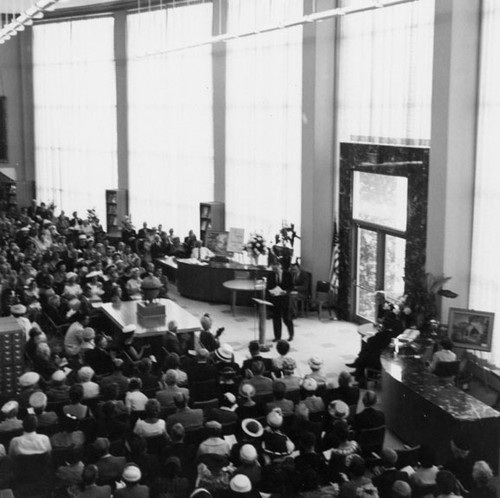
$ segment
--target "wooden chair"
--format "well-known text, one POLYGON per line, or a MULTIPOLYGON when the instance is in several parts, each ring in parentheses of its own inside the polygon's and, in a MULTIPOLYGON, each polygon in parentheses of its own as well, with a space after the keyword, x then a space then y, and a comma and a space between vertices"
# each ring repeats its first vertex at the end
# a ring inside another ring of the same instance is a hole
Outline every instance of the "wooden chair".
POLYGON ((371 457, 373 453, 380 454, 383 447, 385 435, 386 426, 384 425, 373 428, 363 429, 359 432, 357 437, 357 441, 361 447, 363 455, 367 457, 371 457))
POLYGON ((333 319, 332 309, 333 291, 330 282, 320 280, 316 282, 315 293, 315 297, 313 302, 317 308, 318 314, 318 319, 321 319, 322 313, 323 308, 327 309, 329 314, 329 318, 333 319))
POLYGON ((214 398, 212 399, 201 401, 193 401, 192 404, 192 408, 195 409, 200 409, 200 408, 206 411, 212 408, 218 408, 219 406, 219 400, 218 398, 214 398))

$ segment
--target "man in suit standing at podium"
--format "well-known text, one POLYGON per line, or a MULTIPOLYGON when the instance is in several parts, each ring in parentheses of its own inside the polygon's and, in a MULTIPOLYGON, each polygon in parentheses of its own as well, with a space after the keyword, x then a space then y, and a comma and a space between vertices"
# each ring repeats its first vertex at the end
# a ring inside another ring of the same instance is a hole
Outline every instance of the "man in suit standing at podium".
POLYGON ((268 300, 272 303, 273 325, 274 336, 273 343, 281 339, 282 321, 284 322, 288 330, 289 336, 288 340, 292 342, 294 335, 294 328, 290 305, 290 292, 294 286, 292 276, 288 268, 284 269, 282 265, 276 258, 271 265, 273 272, 269 277, 267 284, 268 300))

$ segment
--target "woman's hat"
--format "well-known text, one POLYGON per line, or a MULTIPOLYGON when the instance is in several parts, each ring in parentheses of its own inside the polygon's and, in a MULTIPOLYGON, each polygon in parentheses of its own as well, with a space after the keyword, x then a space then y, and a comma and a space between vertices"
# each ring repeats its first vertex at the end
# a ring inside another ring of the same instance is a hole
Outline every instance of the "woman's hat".
POLYGON ((250 479, 246 475, 242 474, 236 474, 231 480, 229 484, 230 489, 236 493, 247 493, 251 491, 252 487, 250 479))
POLYGON ((128 464, 124 469, 122 474, 122 478, 126 481, 131 482, 137 482, 141 479, 142 475, 140 470, 138 466, 133 464, 128 464))
POLYGON ((253 438, 259 438, 263 435, 264 431, 262 424, 256 420, 251 418, 247 418, 242 421, 241 426, 244 433, 249 436, 253 438))
POLYGON ((340 419, 346 419, 349 415, 349 406, 344 402, 340 400, 335 400, 329 403, 328 410, 329 414, 333 417, 340 419))
POLYGON ((284 357, 282 363, 282 368, 284 371, 293 372, 296 368, 296 363, 294 359, 289 357, 284 357))
POLYGON ((94 339, 96 334, 94 329, 90 327, 87 327, 83 329, 82 336, 84 340, 90 340, 94 339))
POLYGON ((10 307, 10 312, 11 310, 12 315, 18 315, 20 316, 25 314, 27 310, 26 306, 25 306, 21 304, 15 304, 10 307))
POLYGON ((283 416, 281 410, 282 409, 276 408, 269 412, 266 418, 266 421, 269 426, 276 429, 282 426, 283 422, 283 416))
POLYGON ((217 359, 224 362, 228 362, 232 361, 234 351, 230 344, 224 343, 226 344, 223 344, 216 350, 214 354, 217 359))
POLYGON ((323 364, 323 360, 319 357, 318 356, 314 356, 309 359, 308 364, 312 370, 319 370, 323 364))
POLYGON ((302 384, 302 388, 306 391, 311 392, 313 392, 317 390, 317 383, 315 379, 310 377, 306 377, 308 378, 305 378, 302 384))
POLYGON ((32 393, 30 397, 29 398, 29 403, 32 408, 42 408, 46 407, 47 403, 47 396, 42 392, 41 391, 37 391, 37 392, 32 393))
POLYGON ((248 463, 251 463, 257 460, 257 456, 258 456, 256 448, 251 444, 244 444, 240 449, 239 455, 241 460, 248 463))
POLYGON ((255 396, 256 391, 254 386, 248 382, 244 382, 240 384, 239 388, 239 392, 240 396, 247 398, 251 398, 255 396))
POLYGON ((23 387, 27 387, 32 386, 38 383, 40 379, 40 375, 38 373, 34 372, 27 372, 20 376, 19 381, 19 385, 23 387))

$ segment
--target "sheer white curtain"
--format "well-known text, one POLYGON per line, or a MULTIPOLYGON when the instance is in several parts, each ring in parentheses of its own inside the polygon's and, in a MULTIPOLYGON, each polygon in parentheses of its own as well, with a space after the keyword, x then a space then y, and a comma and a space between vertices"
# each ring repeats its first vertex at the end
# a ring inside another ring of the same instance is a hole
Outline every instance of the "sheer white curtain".
MULTIPOLYGON (((432 79, 434 0, 422 0, 415 2, 348 15, 341 18, 339 65, 339 95, 338 99, 340 139, 415 145, 428 145, 430 138, 432 79)), ((374 3, 360 0, 343 0, 343 6, 357 7, 374 3)))
POLYGON ((497 0, 483 0, 482 33, 480 63, 480 89, 479 96, 477 146, 474 203, 474 219, 469 308, 495 313, 495 325, 493 333, 493 347, 491 355, 487 355, 494 364, 500 365, 500 290, 500 266, 498 262, 498 246, 500 242, 500 226, 497 220, 500 215, 500 197, 497 190, 500 185, 500 170, 498 164, 500 125, 500 4, 497 0))
MULTIPOLYGON (((279 230, 283 220, 294 224, 300 234, 301 192, 301 110, 302 88, 302 27, 296 27, 227 42, 226 117, 226 227, 244 227, 247 239, 250 232, 259 231, 268 238, 279 230)), ((253 29, 302 15, 302 0, 228 0, 228 32, 253 29)))
POLYGON ((114 54, 114 20, 109 17, 92 19, 58 22, 33 26, 33 55, 35 150, 37 197, 40 201, 54 202, 58 208, 68 211, 76 210, 84 217, 88 208, 95 208, 103 221, 105 212, 105 189, 117 187, 117 176, 116 96, 114 54))
POLYGON ((127 24, 128 56, 128 87, 130 210, 134 222, 138 225, 145 221, 174 228, 177 233, 186 233, 190 229, 199 230, 199 202, 213 200, 213 111, 211 51, 210 46, 171 52, 165 50, 209 39, 212 35, 212 3, 202 3, 180 7, 151 11, 129 15, 127 24))

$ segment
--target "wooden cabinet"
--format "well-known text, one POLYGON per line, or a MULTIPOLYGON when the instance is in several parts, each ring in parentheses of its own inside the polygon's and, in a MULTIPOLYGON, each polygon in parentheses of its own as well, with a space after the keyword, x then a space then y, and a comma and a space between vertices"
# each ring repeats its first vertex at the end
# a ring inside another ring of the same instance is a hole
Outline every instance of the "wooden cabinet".
POLYGON ((4 397, 12 397, 16 395, 18 384, 18 379, 23 372, 23 355, 25 340, 25 334, 17 322, 14 317, 4 317, 0 319, 0 391, 4 397))
POLYGON ((15 212, 17 208, 17 191, 16 182, 12 179, 6 175, 0 172, 0 212, 11 213, 15 212))
POLYGON ((200 205, 200 239, 205 245, 208 230, 222 231, 225 230, 225 212, 224 203, 220 202, 202 202, 200 205))
POLYGON ((106 190, 106 213, 107 233, 111 235, 118 235, 121 230, 121 222, 128 213, 128 191, 125 189, 116 189, 114 190, 106 190))

